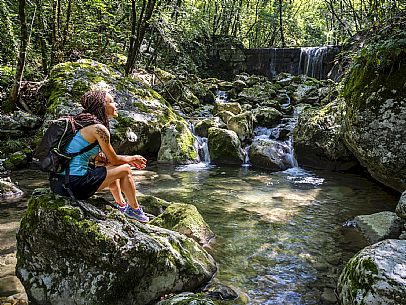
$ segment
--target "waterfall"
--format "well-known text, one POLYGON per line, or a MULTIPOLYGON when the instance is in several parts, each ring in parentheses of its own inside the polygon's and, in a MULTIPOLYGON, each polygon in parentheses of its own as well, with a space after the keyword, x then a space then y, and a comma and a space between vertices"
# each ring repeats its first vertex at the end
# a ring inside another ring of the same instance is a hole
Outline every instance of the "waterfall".
POLYGON ((324 58, 328 51, 328 46, 322 47, 302 47, 301 50, 299 62, 298 73, 307 75, 315 78, 322 79, 325 74, 324 68, 323 63, 324 65, 324 58))
POLYGON ((195 142, 194 145, 197 149, 198 150, 199 158, 200 163, 209 164, 210 162, 210 157, 208 147, 208 138, 206 137, 201 137, 196 134, 195 131, 194 125, 190 122, 188 122, 188 126, 190 130, 195 138, 195 142))
POLYGON ((228 96, 226 92, 221 90, 217 90, 216 93, 215 102, 219 102, 224 103, 228 102, 228 96))

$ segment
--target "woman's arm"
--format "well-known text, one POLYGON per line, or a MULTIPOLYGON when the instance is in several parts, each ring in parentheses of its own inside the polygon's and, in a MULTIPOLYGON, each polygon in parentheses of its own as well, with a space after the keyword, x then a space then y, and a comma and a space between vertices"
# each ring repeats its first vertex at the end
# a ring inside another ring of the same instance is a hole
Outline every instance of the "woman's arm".
POLYGON ((96 124, 94 127, 94 135, 107 159, 109 164, 114 165, 129 164, 137 168, 137 169, 141 169, 145 168, 146 164, 146 159, 139 155, 130 156, 128 155, 118 155, 115 151, 110 142, 110 134, 108 130, 104 125, 100 124, 96 124))

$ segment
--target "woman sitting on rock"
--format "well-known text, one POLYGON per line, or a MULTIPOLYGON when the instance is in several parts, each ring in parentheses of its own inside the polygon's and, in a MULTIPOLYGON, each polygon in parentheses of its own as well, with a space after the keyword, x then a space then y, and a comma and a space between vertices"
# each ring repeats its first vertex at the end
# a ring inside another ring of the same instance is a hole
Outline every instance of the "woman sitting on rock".
POLYGON ((134 181, 132 177, 131 165, 139 170, 145 168, 146 164, 146 159, 139 155, 117 155, 110 142, 109 119, 118 116, 116 105, 112 96, 105 91, 97 90, 85 93, 81 99, 81 103, 84 109, 82 113, 74 117, 76 120, 89 123, 83 128, 78 131, 66 147, 66 152, 71 153, 77 152, 90 144, 98 141, 97 145, 88 151, 72 158, 69 164, 69 179, 65 186, 65 175, 59 175, 50 179, 50 185, 53 192, 63 196, 69 196, 79 199, 86 199, 93 195, 94 193, 107 187, 109 188, 116 202, 116 206, 129 217, 136 219, 141 222, 148 222, 149 218, 144 213, 137 201, 134 181), (98 166, 93 169, 90 165, 90 160, 97 154, 96 161, 104 161, 105 166, 98 166), (101 160, 102 153, 107 160, 101 160), (124 201, 123 192, 128 202, 124 201))

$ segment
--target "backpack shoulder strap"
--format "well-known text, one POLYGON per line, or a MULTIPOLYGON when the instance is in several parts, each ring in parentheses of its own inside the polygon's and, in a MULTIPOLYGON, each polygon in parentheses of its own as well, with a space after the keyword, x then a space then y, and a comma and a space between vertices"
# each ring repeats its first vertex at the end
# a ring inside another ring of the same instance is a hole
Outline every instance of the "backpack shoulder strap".
POLYGON ((96 141, 92 143, 83 148, 79 151, 74 153, 69 153, 70 158, 71 157, 74 157, 89 151, 95 147, 97 144, 98 146, 98 141, 96 141))

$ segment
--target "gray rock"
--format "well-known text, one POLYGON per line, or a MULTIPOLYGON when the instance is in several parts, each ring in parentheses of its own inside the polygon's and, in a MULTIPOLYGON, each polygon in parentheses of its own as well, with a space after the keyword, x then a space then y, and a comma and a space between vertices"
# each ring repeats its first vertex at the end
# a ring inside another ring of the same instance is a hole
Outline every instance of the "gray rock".
POLYGON ((336 304, 338 300, 333 289, 329 288, 325 288, 324 287, 323 292, 321 295, 321 299, 324 303, 331 304, 336 304))
POLYGON ((208 136, 208 145, 211 161, 212 163, 217 164, 242 165, 244 159, 241 147, 241 143, 237 135, 234 131, 228 130, 213 127, 209 129, 208 136))
POLYGON ((298 164, 314 168, 336 170, 347 170, 359 164, 352 154, 346 147, 343 140, 344 135, 342 128, 342 118, 343 105, 342 101, 337 100, 320 109, 316 108, 311 108, 301 109, 297 124, 294 130, 294 147, 297 158, 298 164))
POLYGON ((22 191, 12 182, 10 177, 6 177, 8 178, 0 178, 0 199, 15 199, 20 197, 23 196, 23 191, 22 191))
MULTIPOLYGON (((396 84, 392 82, 399 81, 392 78, 397 74, 392 74, 390 78, 380 79, 378 84, 375 73, 370 74, 358 72, 358 77, 361 77, 355 81, 360 84, 375 84, 369 86, 355 89, 358 91, 346 96, 345 135, 345 142, 347 146, 353 153, 362 165, 367 168, 372 177, 384 184, 402 193, 406 188, 406 99, 403 91, 392 90, 387 89, 397 85, 404 88, 403 84, 396 84)), ((405 65, 399 65, 399 70, 395 72, 403 77, 406 72, 405 65)))
POLYGON ((215 262, 205 250, 193 240, 179 233, 153 226, 145 225, 129 219, 119 212, 106 209, 106 202, 101 200, 75 201, 52 194, 44 189, 34 192, 22 221, 17 237, 17 275, 22 282, 31 301, 35 304, 71 305, 76 304, 147 304, 168 293, 178 293, 184 291, 192 291, 210 279, 216 271, 215 262))
POLYGON ((390 238, 398 238, 401 232, 403 227, 404 221, 393 212, 387 211, 381 212, 369 215, 360 215, 355 217, 354 220, 366 238, 373 244, 379 241, 390 238))
POLYGON ((284 170, 293 166, 291 156, 291 152, 289 147, 284 143, 272 140, 267 140, 261 139, 252 143, 249 152, 249 156, 251 164, 256 167, 267 169, 273 171, 277 171, 284 170))
POLYGON ((394 240, 388 239, 367 247, 362 250, 353 257, 346 265, 339 278, 337 288, 340 301, 342 305, 359 305, 363 304, 374 305, 395 305, 406 304, 406 264, 405 260, 406 250, 406 241, 402 240, 394 240))
POLYGON ((400 217, 404 219, 406 219, 406 191, 404 192, 403 192, 396 207, 396 214, 400 217))
MULTIPOLYGON (((221 112, 217 113, 218 117, 221 118, 221 119, 226 125, 228 122, 234 115, 232 112, 228 111, 219 111, 221 112)), ((222 128, 219 126, 218 126, 218 127, 222 128)), ((217 127, 216 125, 215 127, 217 127)))
POLYGON ((15 276, 5 276, 7 277, 0 278, 0 297, 6 297, 23 292, 24 292, 24 288, 19 279, 15 276))

